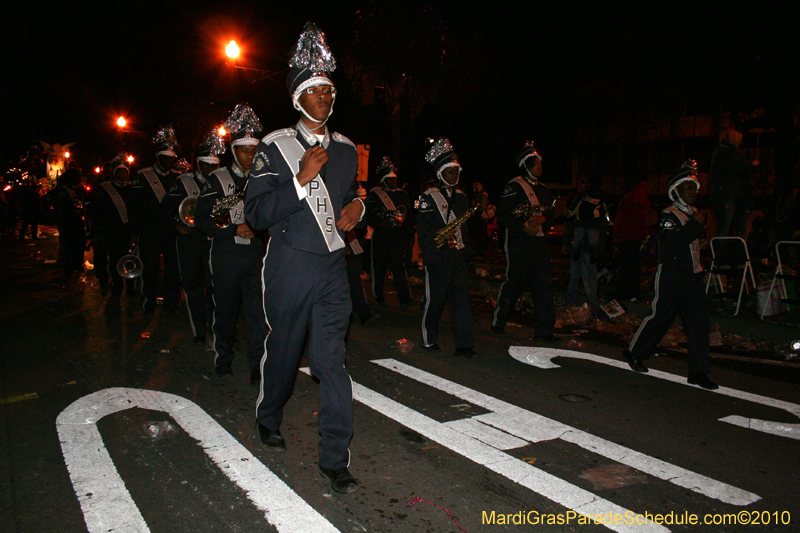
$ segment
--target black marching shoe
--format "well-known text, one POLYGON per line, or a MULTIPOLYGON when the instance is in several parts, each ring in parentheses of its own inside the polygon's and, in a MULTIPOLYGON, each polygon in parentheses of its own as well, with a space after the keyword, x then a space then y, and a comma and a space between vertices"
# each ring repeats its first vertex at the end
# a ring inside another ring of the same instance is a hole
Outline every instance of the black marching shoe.
POLYGON ((219 376, 232 376, 233 374, 231 366, 231 364, 229 363, 221 365, 215 367, 216 374, 219 376))
POLYGON ((326 469, 320 466, 320 473, 329 480, 333 491, 344 494, 354 492, 359 489, 358 483, 345 467, 333 470, 326 469))
POLYGON ((454 357, 455 356, 463 357, 469 359, 474 359, 479 357, 479 354, 472 348, 457 348, 454 353, 454 357))
POLYGON ((505 336, 505 332, 503 327, 496 326, 492 326, 491 329, 494 335, 499 336, 505 336))
POLYGON ((719 388, 717 384, 710 380, 710 379, 706 373, 689 373, 688 380, 687 380, 689 384, 696 385, 702 388, 709 390, 715 390, 719 388))
POLYGON ((281 452, 286 450, 286 443, 279 430, 271 430, 260 423, 256 422, 261 442, 266 446, 267 451, 272 452, 281 452))
POLYGON ((647 373, 648 369, 639 358, 635 357, 627 347, 623 352, 623 356, 628 363, 632 370, 636 372, 643 373, 647 373))
POLYGON ((438 352, 442 351, 438 344, 434 343, 435 344, 427 345, 423 345, 423 348, 429 351, 434 352, 438 352))

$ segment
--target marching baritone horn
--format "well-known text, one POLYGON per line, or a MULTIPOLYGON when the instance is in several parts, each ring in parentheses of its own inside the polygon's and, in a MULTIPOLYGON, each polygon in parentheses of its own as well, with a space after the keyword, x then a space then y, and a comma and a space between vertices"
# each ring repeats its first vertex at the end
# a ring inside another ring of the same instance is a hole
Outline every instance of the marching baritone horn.
POLYGON ((190 227, 195 227, 195 211, 197 203, 197 196, 188 196, 182 200, 179 206, 178 214, 181 222, 190 227))
POLYGON ((134 244, 129 253, 120 258, 116 266, 117 272, 122 278, 133 279, 137 278, 141 275, 143 268, 143 264, 141 260, 138 256, 138 252, 136 244, 134 244))
POLYGON ((391 210, 385 209, 383 215, 385 222, 392 226, 398 227, 402 225, 405 220, 407 216, 408 212, 406 205, 402 204, 397 206, 395 210, 391 210))

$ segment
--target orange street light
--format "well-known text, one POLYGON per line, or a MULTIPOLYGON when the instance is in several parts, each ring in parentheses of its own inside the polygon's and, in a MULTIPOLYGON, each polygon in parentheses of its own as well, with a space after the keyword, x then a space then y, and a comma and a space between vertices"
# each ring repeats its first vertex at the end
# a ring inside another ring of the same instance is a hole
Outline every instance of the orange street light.
POLYGON ((134 157, 131 155, 129 155, 127 159, 128 164, 129 163, 133 163, 134 161, 134 157))
POLYGON ((236 40, 231 40, 225 49, 227 57, 232 58, 230 59, 235 59, 239 56, 240 50, 238 46, 235 41, 236 40))
POLYGON ((218 133, 220 137, 225 137, 226 134, 227 136, 227 131, 224 126, 220 126, 218 130, 218 133))
POLYGON ((71 155, 69 151, 65 152, 64 157, 68 159, 71 155))
POLYGON ((117 119, 116 123, 118 127, 123 128, 126 126, 127 122, 125 118, 121 116, 117 119))
POLYGON ((99 174, 101 172, 101 168, 96 166, 94 170, 96 174, 99 174))

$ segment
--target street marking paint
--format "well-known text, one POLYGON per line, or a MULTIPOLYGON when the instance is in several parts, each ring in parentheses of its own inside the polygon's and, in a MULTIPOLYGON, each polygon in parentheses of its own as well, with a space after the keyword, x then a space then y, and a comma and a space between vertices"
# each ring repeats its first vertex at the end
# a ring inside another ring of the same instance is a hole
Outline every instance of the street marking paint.
MULTIPOLYGON (((581 515, 589 516, 614 514, 623 516, 627 513, 637 514, 550 474, 453 428, 447 423, 439 422, 353 381, 353 393, 354 399, 410 429, 493 471, 581 515)), ((667 528, 651 522, 647 524, 603 524, 610 529, 622 533, 644 533, 669 532, 667 528)), ((310 374, 309 367, 300 368, 303 373, 310 374)))
POLYGON ((311 507, 196 404, 182 397, 157 391, 127 388, 110 388, 92 394, 75 401, 58 415, 56 424, 64 458, 90 533, 105 533, 109 531, 132 533, 149 533, 149 529, 119 474, 104 444, 96 423, 105 416, 135 407, 168 413, 188 435, 197 440, 205 452, 227 477, 245 491, 255 506, 263 512, 268 522, 282 533, 332 533, 340 531, 311 507))
MULTIPOLYGON (((562 357, 587 360, 625 370, 632 371, 626 362, 612 359, 588 353, 551 348, 511 346, 508 351, 510 355, 521 362, 543 369, 561 368, 550 360, 555 357, 562 357)), ((720 418, 719 421, 765 433, 793 439, 800 440, 800 423, 786 423, 747 418, 735 415, 720 418)), ((716 390, 707 392, 719 394, 787 411, 800 419, 800 405, 721 386, 716 390)), ((647 376, 674 382, 697 389, 697 386, 688 384, 685 377, 657 370, 650 368, 647 376)))
POLYGON ((536 442, 559 439, 575 444, 587 450, 598 454, 684 488, 733 505, 745 506, 759 500, 760 496, 712 479, 617 444, 471 389, 392 359, 372 360, 372 362, 395 372, 479 406, 493 412, 471 418, 495 427, 527 441, 536 442))

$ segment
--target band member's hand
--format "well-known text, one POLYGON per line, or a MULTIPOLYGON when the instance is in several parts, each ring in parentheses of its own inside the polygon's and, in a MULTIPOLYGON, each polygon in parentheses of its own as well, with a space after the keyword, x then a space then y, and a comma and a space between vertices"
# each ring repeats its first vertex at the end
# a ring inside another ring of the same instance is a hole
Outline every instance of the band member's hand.
POLYGON ((692 216, 693 219, 702 224, 704 224, 706 220, 706 216, 705 212, 701 210, 697 210, 692 216))
POLYGON ((189 233, 189 228, 185 225, 180 223, 175 225, 175 229, 176 233, 183 235, 188 235, 189 233))
POLYGON ((539 216, 537 217, 532 217, 525 222, 524 229, 525 233, 529 235, 534 236, 540 231, 542 224, 547 218, 543 216, 539 216))
POLYGON ((339 230, 346 231, 350 231, 357 225, 359 221, 364 208, 362 202, 357 200, 354 200, 346 205, 342 210, 340 217, 336 225, 339 230))
POLYGON ((323 165, 328 162, 328 156, 324 148, 320 145, 316 145, 306 150, 300 162, 300 170, 296 177, 300 186, 304 186, 315 178, 319 173, 323 165))
POLYGON ((249 239, 255 237, 255 233, 248 223, 246 222, 237 226, 236 235, 242 238, 249 239))

